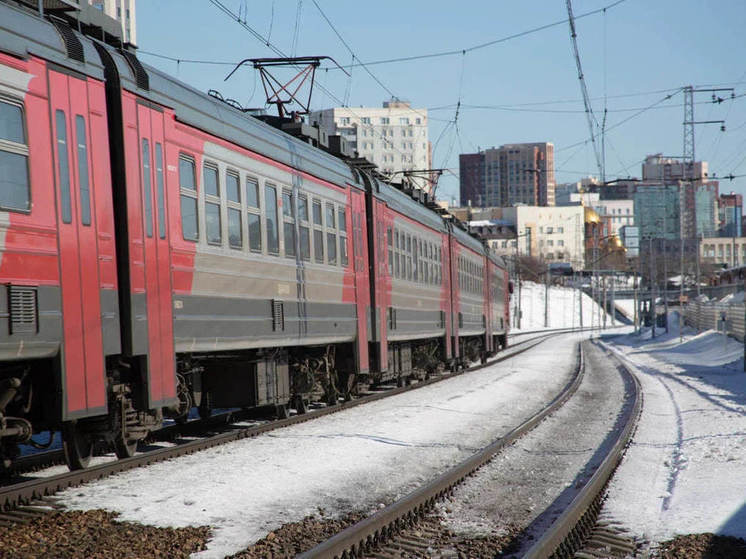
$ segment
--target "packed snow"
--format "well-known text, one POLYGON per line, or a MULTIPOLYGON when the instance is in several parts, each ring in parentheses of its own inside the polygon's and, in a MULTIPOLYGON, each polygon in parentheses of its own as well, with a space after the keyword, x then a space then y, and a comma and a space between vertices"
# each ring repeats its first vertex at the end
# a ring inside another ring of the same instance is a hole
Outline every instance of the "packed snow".
POLYGON ((533 349, 497 364, 412 391, 267 434, 121 474, 61 493, 61 502, 74 510, 101 508, 121 513, 121 519, 161 526, 213 526, 213 537, 200 557, 218 557, 237 552, 285 523, 298 521, 322 508, 327 514, 373 509, 408 493, 491 442, 529 417, 559 392, 569 378, 574 364, 577 335, 549 339, 533 349))
POLYGON ((640 335, 631 334, 607 343, 608 347, 621 356, 641 381, 644 397, 643 411, 634 439, 612 481, 605 507, 605 515, 623 524, 627 529, 654 542, 660 542, 682 534, 710 532, 718 534, 746 538, 746 468, 743 463, 746 452, 746 379, 743 360, 744 347, 742 343, 712 331, 698 332, 686 327, 680 343, 677 313, 672 313, 670 333, 652 339, 648 329, 640 335))
MULTIPOLYGON (((544 285, 522 280, 520 291, 516 284, 511 301, 510 311, 512 319, 511 330, 516 332, 549 328, 592 327, 603 323, 603 310, 586 294, 581 291, 567 287, 551 286, 547 289, 544 285), (520 292, 521 316, 520 329, 515 319, 518 315, 518 296, 520 292)), ((606 326, 612 326, 611 315, 607 314, 606 326)))

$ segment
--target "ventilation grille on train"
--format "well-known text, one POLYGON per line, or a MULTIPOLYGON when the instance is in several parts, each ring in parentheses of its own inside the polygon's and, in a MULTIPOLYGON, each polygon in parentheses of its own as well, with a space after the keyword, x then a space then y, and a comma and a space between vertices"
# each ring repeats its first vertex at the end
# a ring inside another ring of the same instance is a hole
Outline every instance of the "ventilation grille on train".
POLYGON ((81 62, 85 62, 83 45, 70 27, 64 23, 63 23, 53 19, 50 21, 53 23, 63 40, 67 51, 67 56, 72 59, 81 62))
POLYGON ((125 58, 134 72, 137 88, 149 91, 149 77, 143 66, 135 55, 125 50, 120 50, 121 53, 125 58))
POLYGON ((38 329, 37 294, 36 289, 23 287, 9 286, 9 300, 10 334, 25 333, 36 333, 38 329))
POLYGON ((284 331, 284 309, 283 302, 278 300, 272 300, 272 311, 273 327, 273 331, 284 331))

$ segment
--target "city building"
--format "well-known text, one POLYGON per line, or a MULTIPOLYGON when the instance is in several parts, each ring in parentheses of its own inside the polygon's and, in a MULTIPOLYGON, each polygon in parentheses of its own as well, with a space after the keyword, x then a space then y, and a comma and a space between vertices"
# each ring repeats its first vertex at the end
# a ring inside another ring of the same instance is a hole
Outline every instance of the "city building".
POLYGON ((734 238, 719 237, 701 238, 699 245, 701 258, 707 263, 720 266, 731 267, 742 266, 746 261, 746 237, 739 236, 734 238))
POLYGON ((619 229, 619 237, 623 245, 627 251, 627 258, 633 258, 639 256, 639 228, 635 226, 625 225, 619 229))
POLYGON ((532 143, 508 144, 496 148, 492 148, 473 154, 461 154, 459 158, 460 174, 460 206, 497 207, 505 207, 521 204, 537 206, 553 206, 555 202, 554 148, 553 143, 532 143))
POLYGON ((741 236, 741 229, 740 225, 743 217, 743 204, 742 195, 732 192, 729 194, 721 194, 718 199, 718 226, 717 235, 726 237, 741 236))
MULTIPOLYGON (((342 135, 354 151, 376 165, 382 173, 390 175, 413 170, 427 170, 431 168, 431 149, 428 137, 428 120, 427 109, 412 108, 410 103, 396 98, 383 103, 382 107, 337 107, 311 112, 308 116, 308 122, 312 125, 316 124, 330 135, 342 135)), ((421 188, 426 188, 430 185, 425 178, 412 180, 421 188)))
POLYGON ((512 207, 468 208, 450 209, 452 215, 465 217, 472 231, 485 239, 496 254, 508 256, 531 256, 549 263, 554 262, 567 262, 575 269, 582 269, 585 264, 585 242, 584 231, 585 209, 581 206, 568 206, 562 207, 517 205, 512 207))
POLYGON ((647 238, 675 240, 681 237, 680 208, 680 193, 678 185, 651 184, 637 189, 634 195, 634 213, 639 231, 640 239, 647 238))
POLYGON ((708 176, 708 163, 703 161, 694 162, 690 169, 686 162, 679 158, 664 157, 661 153, 646 156, 642 166, 642 181, 650 181, 661 182, 665 184, 674 184, 678 181, 691 179, 698 180, 706 180, 708 176))
POLYGON ((89 0, 89 3, 94 7, 102 11, 107 15, 117 20, 120 24, 122 28, 122 37, 124 42, 136 45, 137 40, 136 35, 136 15, 135 0, 89 0))
POLYGON ((624 199, 616 200, 600 200, 591 206, 608 225, 609 233, 617 236, 621 227, 626 226, 635 226, 634 204, 634 200, 624 199))

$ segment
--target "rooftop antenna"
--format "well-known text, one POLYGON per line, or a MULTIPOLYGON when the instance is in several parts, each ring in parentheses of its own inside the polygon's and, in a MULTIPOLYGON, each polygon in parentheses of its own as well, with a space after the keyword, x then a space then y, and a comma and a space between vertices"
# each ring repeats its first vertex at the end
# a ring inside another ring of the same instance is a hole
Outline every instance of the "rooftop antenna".
POLYGON ((307 56, 303 57, 262 58, 242 60, 225 78, 226 82, 240 67, 249 62, 253 64, 254 69, 259 70, 268 105, 276 105, 280 119, 291 116, 294 120, 300 115, 309 114, 310 105, 316 70, 324 59, 330 60, 349 77, 349 73, 332 58, 327 56, 307 56), (271 68, 292 67, 299 71, 288 81, 283 83, 271 73, 271 68), (307 99, 301 98, 300 90, 307 81, 309 85, 307 99), (300 110, 287 112, 286 106, 295 103, 300 106, 300 110))

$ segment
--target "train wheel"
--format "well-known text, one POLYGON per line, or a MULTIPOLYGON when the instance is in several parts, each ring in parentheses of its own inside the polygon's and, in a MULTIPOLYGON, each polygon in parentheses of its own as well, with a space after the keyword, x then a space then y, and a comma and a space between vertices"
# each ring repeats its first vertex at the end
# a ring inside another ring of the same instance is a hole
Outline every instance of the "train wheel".
POLYGON ((138 441, 136 440, 128 440, 124 439, 120 433, 115 439, 114 444, 116 456, 121 459, 132 457, 136 453, 138 441))
POLYGON ((93 452, 93 441, 90 436, 81 430, 76 423, 70 422, 63 423, 62 432, 63 447, 67 464, 70 470, 78 470, 88 468, 93 452))

